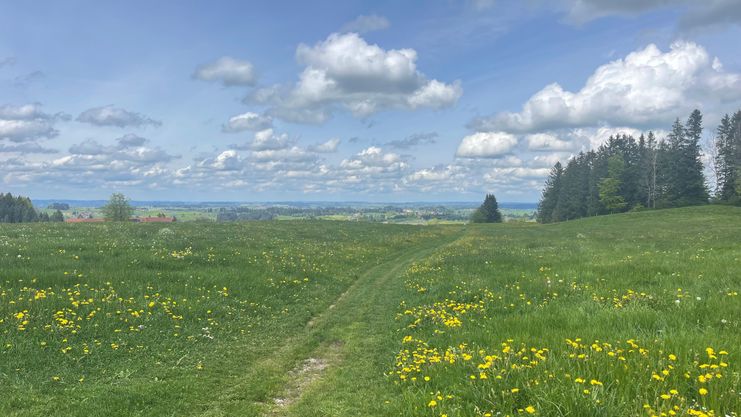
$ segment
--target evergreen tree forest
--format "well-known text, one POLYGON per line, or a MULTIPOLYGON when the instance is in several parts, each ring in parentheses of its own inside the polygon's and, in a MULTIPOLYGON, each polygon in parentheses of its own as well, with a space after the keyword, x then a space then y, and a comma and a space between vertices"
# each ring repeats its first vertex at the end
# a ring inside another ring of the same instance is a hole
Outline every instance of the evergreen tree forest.
POLYGON ((50 216, 44 212, 39 213, 34 207, 30 199, 22 196, 13 197, 11 193, 4 194, 0 192, 0 223, 17 223, 28 222, 51 221, 64 221, 63 214, 58 210, 50 216))
POLYGON ((556 222, 590 216, 615 213, 647 208, 669 208, 709 203, 713 191, 713 201, 734 204, 741 203, 741 111, 723 118, 717 130, 712 151, 714 155, 713 168, 717 180, 712 190, 708 189, 701 158, 702 116, 699 110, 694 110, 684 123, 677 119, 666 138, 657 138, 652 131, 637 138, 627 135, 612 136, 598 149, 580 153, 568 161, 565 167, 557 162, 546 181, 538 207, 537 220, 542 223, 556 222))

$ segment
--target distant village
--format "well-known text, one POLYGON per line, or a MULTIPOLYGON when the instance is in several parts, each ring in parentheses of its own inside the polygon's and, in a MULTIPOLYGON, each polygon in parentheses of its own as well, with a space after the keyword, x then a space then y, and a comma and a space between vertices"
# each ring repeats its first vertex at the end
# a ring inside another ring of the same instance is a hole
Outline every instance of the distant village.
MULTIPOLYGON (((131 217, 130 222, 145 223, 171 223, 177 221, 176 217, 162 216, 157 216, 153 217, 131 217)), ((85 215, 82 214, 77 217, 65 218, 64 222, 69 223, 93 223, 104 222, 107 220, 104 218, 95 218, 90 215, 85 214, 85 215)))

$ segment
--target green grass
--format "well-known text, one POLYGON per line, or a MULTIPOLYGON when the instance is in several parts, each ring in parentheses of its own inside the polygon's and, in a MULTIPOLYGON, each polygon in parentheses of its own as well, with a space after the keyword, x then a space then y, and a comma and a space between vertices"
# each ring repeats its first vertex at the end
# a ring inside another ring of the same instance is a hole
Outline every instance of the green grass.
POLYGON ((729 207, 701 207, 606 216, 550 225, 521 224, 408 226, 325 221, 151 224, 0 224, 0 416, 127 416, 132 415, 223 416, 232 415, 351 416, 355 415, 450 416, 518 415, 571 416, 684 415, 735 415, 741 407, 739 367, 741 328, 741 209, 729 207))

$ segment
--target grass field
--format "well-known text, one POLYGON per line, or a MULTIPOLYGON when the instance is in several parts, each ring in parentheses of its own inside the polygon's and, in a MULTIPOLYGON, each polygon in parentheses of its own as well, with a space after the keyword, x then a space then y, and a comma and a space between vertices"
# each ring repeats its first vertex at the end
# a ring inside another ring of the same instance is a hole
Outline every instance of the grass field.
POLYGON ((544 226, 531 224, 409 226, 322 221, 228 223, 0 225, 0 416, 503 416, 507 415, 588 416, 738 415, 741 406, 741 347, 741 208, 702 207, 615 215, 544 226))

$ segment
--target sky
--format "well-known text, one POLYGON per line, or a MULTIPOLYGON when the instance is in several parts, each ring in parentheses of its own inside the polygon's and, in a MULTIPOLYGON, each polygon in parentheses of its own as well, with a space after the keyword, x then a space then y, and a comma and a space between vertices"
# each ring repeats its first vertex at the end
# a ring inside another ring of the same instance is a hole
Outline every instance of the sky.
POLYGON ((741 0, 610 0, 326 1, 307 2, 267 1, 49 1, 17 2, 0 0, 0 190, 39 199, 102 199, 117 191, 137 200, 220 201, 478 201, 489 191, 501 201, 536 202, 551 167, 584 150, 595 149, 612 134, 653 131, 662 137, 677 117, 685 119, 695 107, 703 112, 708 141, 722 115, 741 109, 741 0))

